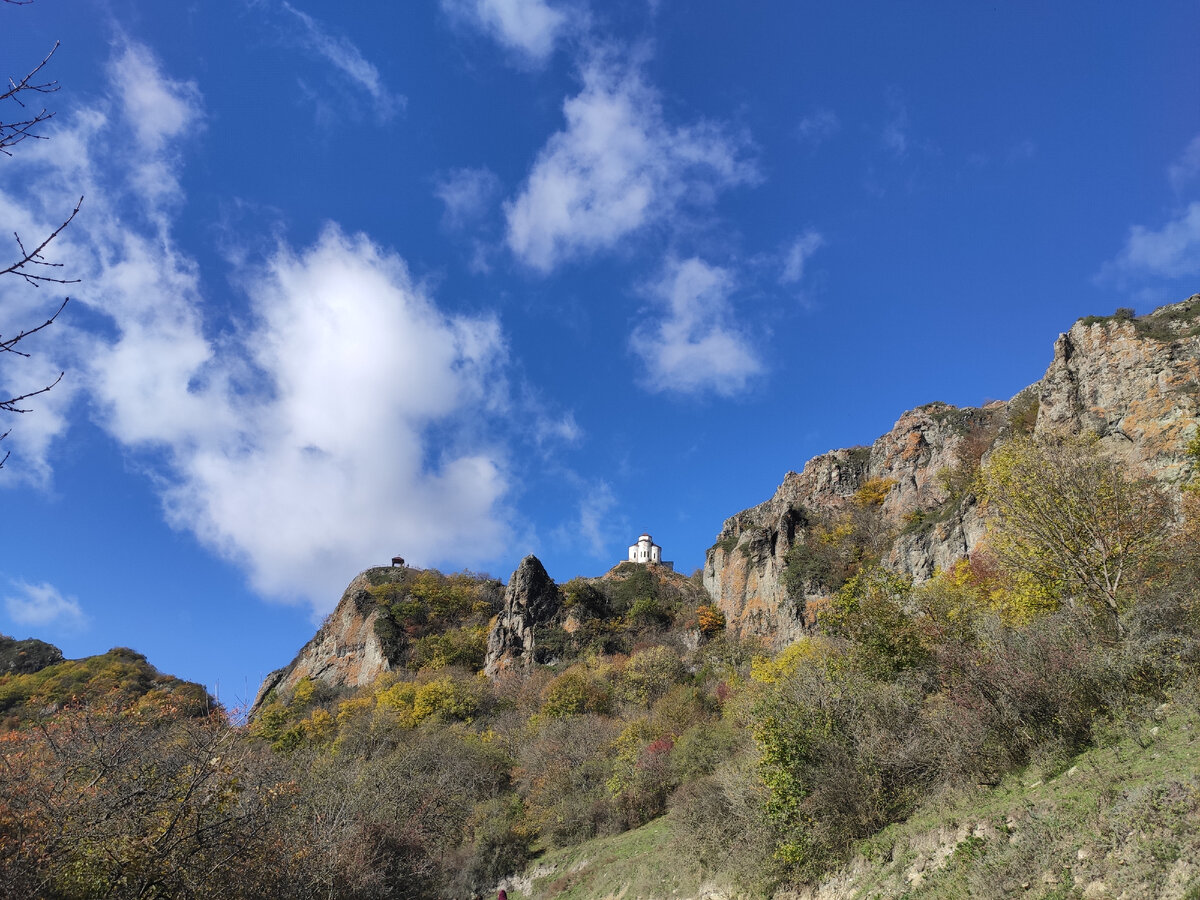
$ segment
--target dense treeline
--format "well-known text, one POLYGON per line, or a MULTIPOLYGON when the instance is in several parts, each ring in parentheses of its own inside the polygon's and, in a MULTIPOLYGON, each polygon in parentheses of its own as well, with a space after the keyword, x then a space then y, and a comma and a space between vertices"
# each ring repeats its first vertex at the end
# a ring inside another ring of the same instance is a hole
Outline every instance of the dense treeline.
POLYGON ((838 517, 810 521, 796 577, 829 585, 830 595, 806 611, 817 623, 812 634, 774 657, 729 635, 697 583, 625 566, 610 578, 563 585, 564 614, 542 633, 547 664, 491 682, 480 675, 486 621, 498 606, 499 584, 487 578, 426 572, 372 587, 395 667, 364 690, 341 694, 305 679, 287 696, 271 697, 250 726, 239 727, 156 681, 120 676, 123 650, 96 668, 104 696, 65 703, 66 681, 41 672, 0 678, 10 716, 0 743, 0 895, 15 897, 459 897, 482 893, 540 852, 635 827, 669 811, 681 853, 752 893, 819 877, 885 825, 902 820, 939 791, 983 788, 1034 759, 1064 760, 1169 698, 1194 696, 1200 664, 1200 594, 1194 580, 1200 502, 1185 488, 1178 506, 1156 485, 1107 460, 1093 440, 1018 438, 959 478, 991 507, 997 528, 969 560, 919 586, 878 566, 883 541, 870 514, 889 485, 872 484, 838 517))

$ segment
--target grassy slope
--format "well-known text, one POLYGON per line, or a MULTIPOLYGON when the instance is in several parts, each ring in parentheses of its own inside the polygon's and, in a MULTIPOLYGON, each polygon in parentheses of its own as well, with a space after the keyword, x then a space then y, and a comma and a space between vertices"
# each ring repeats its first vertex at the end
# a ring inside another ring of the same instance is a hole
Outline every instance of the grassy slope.
POLYGON ((868 842, 861 857, 814 895, 820 898, 906 897, 915 900, 1018 897, 1053 898, 1149 897, 1200 900, 1200 712, 1193 697, 1163 706, 1149 723, 1112 726, 1097 746, 1070 760, 1050 759, 1008 778, 993 790, 930 803, 908 821, 885 830, 868 842))
MULTIPOLYGON (((1074 898, 1169 898, 1200 900, 1200 707, 1192 696, 1161 707, 1153 720, 1137 726, 1113 726, 1096 747, 1068 760, 1053 757, 1007 778, 998 787, 931 801, 908 821, 888 828, 864 844, 861 855, 816 890, 802 892, 798 897, 827 900, 990 898, 1017 897, 1063 900, 1074 898)), ((696 864, 672 846, 669 817, 628 833, 544 854, 508 892, 512 900, 586 900, 730 896, 712 884, 703 884, 696 864)))
POLYGON ((669 898, 673 900, 701 897, 700 868, 674 848, 669 817, 663 817, 637 829, 615 836, 599 838, 578 846, 547 852, 529 866, 523 876, 513 880, 507 891, 510 900, 581 900, 627 898, 669 898))

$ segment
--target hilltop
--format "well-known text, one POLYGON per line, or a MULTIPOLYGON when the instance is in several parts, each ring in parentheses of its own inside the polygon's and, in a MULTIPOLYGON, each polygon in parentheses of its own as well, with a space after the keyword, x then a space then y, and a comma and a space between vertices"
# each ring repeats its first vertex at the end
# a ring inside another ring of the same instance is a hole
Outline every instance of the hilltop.
POLYGON ((288 665, 266 676, 250 712, 254 718, 270 698, 288 698, 302 681, 312 682, 333 693, 369 685, 385 672, 454 666, 495 676, 513 669, 528 671, 531 664, 557 665, 590 653, 624 653, 647 634, 684 633, 698 628, 698 611, 708 599, 698 581, 663 566, 621 562, 599 577, 571 579, 559 587, 532 555, 512 574, 507 587, 489 576, 471 573, 445 575, 437 571, 396 567, 378 567, 365 570, 350 581, 338 604, 314 636, 288 665))
POLYGON ((68 661, 57 647, 36 639, 17 640, 0 634, 0 722, 6 731, 27 723, 47 719, 65 707, 84 706, 100 702, 124 704, 137 703, 147 707, 169 707, 186 715, 202 716, 219 707, 203 686, 162 673, 150 664, 144 655, 127 648, 114 648, 103 654, 68 661))

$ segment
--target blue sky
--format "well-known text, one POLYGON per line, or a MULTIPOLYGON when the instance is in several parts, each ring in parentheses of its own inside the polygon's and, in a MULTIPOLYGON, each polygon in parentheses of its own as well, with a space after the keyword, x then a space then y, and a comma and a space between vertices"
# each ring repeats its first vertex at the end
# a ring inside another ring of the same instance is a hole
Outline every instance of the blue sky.
MULTIPOLYGON (((1010 396, 1044 372, 1055 336, 1080 316, 1179 301, 1200 289, 1200 91, 1193 64, 1200 12, 1194 3, 728 3, 662 0, 458 0, 354 3, 351 13, 298 0, 203 3, 41 1, 0 9, 3 74, 20 76, 60 40, 48 71, 61 85, 42 141, 27 141, 0 162, 0 233, 46 234, 85 196, 81 213, 49 252, 78 283, 62 319, 27 345, 32 357, 0 359, 0 390, 15 394, 67 373, 27 416, 7 416, 9 460, 0 473, 0 631, 54 641, 73 657, 131 645, 164 670, 206 683, 231 704, 250 697, 263 674, 291 659, 355 573, 398 552, 415 564, 507 574, 534 551, 558 580, 604 572, 647 529, 686 573, 698 567, 726 516, 768 498, 787 471, 829 448, 872 442, 906 409, 935 399, 967 406, 1010 396)), ((60 293, 0 278, 0 334, 40 321, 60 293)))

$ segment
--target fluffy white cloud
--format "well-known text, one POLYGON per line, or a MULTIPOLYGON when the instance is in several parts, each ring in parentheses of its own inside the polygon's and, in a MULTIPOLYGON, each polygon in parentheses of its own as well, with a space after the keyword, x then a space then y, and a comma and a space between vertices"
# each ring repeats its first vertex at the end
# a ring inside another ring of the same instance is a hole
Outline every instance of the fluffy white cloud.
MULTIPOLYGON (((1132 278, 1174 278, 1191 277, 1200 274, 1200 201, 1191 201, 1158 229, 1136 224, 1131 227, 1124 246, 1117 257, 1100 268, 1099 279, 1106 280, 1127 281, 1132 278)), ((1167 176, 1172 187, 1179 192, 1190 186, 1200 174, 1200 136, 1196 136, 1177 160, 1168 167, 1167 176)))
POLYGON ((809 229, 795 239, 788 248, 784 255, 782 269, 779 279, 781 284, 796 284, 802 280, 807 261, 825 242, 823 237, 816 231, 809 229))
POLYGON ((661 279, 649 290, 662 312, 661 318, 638 327, 631 338, 631 347, 644 361, 647 371, 644 384, 650 391, 696 394, 710 391, 723 396, 731 396, 744 391, 751 379, 764 370, 748 338, 731 325, 732 307, 729 297, 737 285, 733 274, 726 269, 710 265, 698 258, 669 261, 661 279))
POLYGON ((153 56, 141 45, 126 43, 108 66, 109 81, 115 86, 121 113, 142 151, 149 154, 161 154, 167 150, 169 142, 193 130, 201 114, 201 99, 199 90, 195 82, 181 82, 163 77, 153 56))
POLYGON ((237 343, 263 388, 252 392, 221 389, 207 397, 236 424, 213 433, 202 420, 184 440, 174 439, 174 479, 165 496, 172 521, 248 567, 258 590, 283 596, 307 593, 319 582, 323 599, 333 601, 347 560, 383 561, 397 551, 418 562, 466 558, 484 560, 502 547, 503 523, 494 509, 507 487, 501 455, 484 448, 429 441, 429 428, 451 425, 466 412, 483 412, 494 398, 489 384, 504 356, 504 344, 494 319, 445 317, 412 282, 402 262, 361 236, 347 237, 331 226, 316 245, 300 254, 283 247, 249 289, 258 324, 237 343))
POLYGON ((285 1, 281 7, 294 16, 302 28, 301 40, 307 48, 333 66, 349 83, 369 96, 377 117, 384 122, 406 106, 407 100, 403 95, 393 93, 385 85, 376 66, 366 59, 355 45, 345 37, 330 36, 328 27, 285 1))
MULTIPOLYGON (((55 327, 53 351, 43 357, 63 362, 73 383, 86 385, 102 426, 127 448, 143 451, 170 521, 245 568, 258 591, 281 598, 309 600, 318 611, 330 608, 345 580, 346 567, 380 562, 399 552, 417 564, 482 563, 500 551, 507 533, 505 451, 476 436, 507 401, 504 339, 494 317, 446 315, 412 279, 402 259, 361 235, 348 235, 330 224, 313 246, 297 249, 281 244, 261 265, 244 264, 239 276, 251 306, 235 330, 213 334, 196 264, 171 241, 172 203, 164 192, 142 193, 128 174, 151 165, 177 180, 176 144, 199 128, 194 88, 167 79, 146 49, 132 46, 121 51, 137 63, 143 83, 133 86, 143 101, 125 96, 127 84, 118 80, 113 106, 81 115, 74 128, 18 163, 37 175, 22 197, 0 192, 0 215, 26 228, 41 229, 69 190, 87 193, 88 208, 56 244, 68 269, 86 279, 85 303, 107 323, 97 331, 55 327), (151 107, 163 125, 124 150, 119 137, 135 126, 129 117, 151 107), (92 154, 106 153, 105 166, 92 166, 92 154), (125 175, 99 177, 100 169, 125 175)), ((39 406, 36 422, 45 433, 13 433, 25 454, 40 458, 67 422, 63 410, 52 416, 39 406)))
POLYGON ((47 583, 31 584, 15 580, 11 585, 17 592, 4 598, 5 608, 10 618, 19 624, 37 627, 55 626, 69 630, 77 630, 84 627, 88 620, 77 600, 72 597, 65 597, 53 586, 47 583))
POLYGON ((518 54, 524 59, 536 63, 544 62, 553 52, 557 43, 571 28, 571 16, 581 17, 584 13, 579 9, 570 9, 566 4, 552 4, 542 0, 442 0, 442 7, 452 17, 469 23, 489 35, 505 48, 518 54))
POLYGON ((710 204, 719 189, 756 179, 756 169, 745 157, 745 144, 709 121, 674 128, 665 121, 658 93, 645 82, 636 66, 619 66, 610 58, 595 57, 583 70, 583 91, 564 103, 565 129, 552 136, 540 152, 519 195, 505 205, 508 246, 523 262, 545 273, 567 259, 610 248, 625 237, 650 224, 672 218, 684 203, 710 204))

